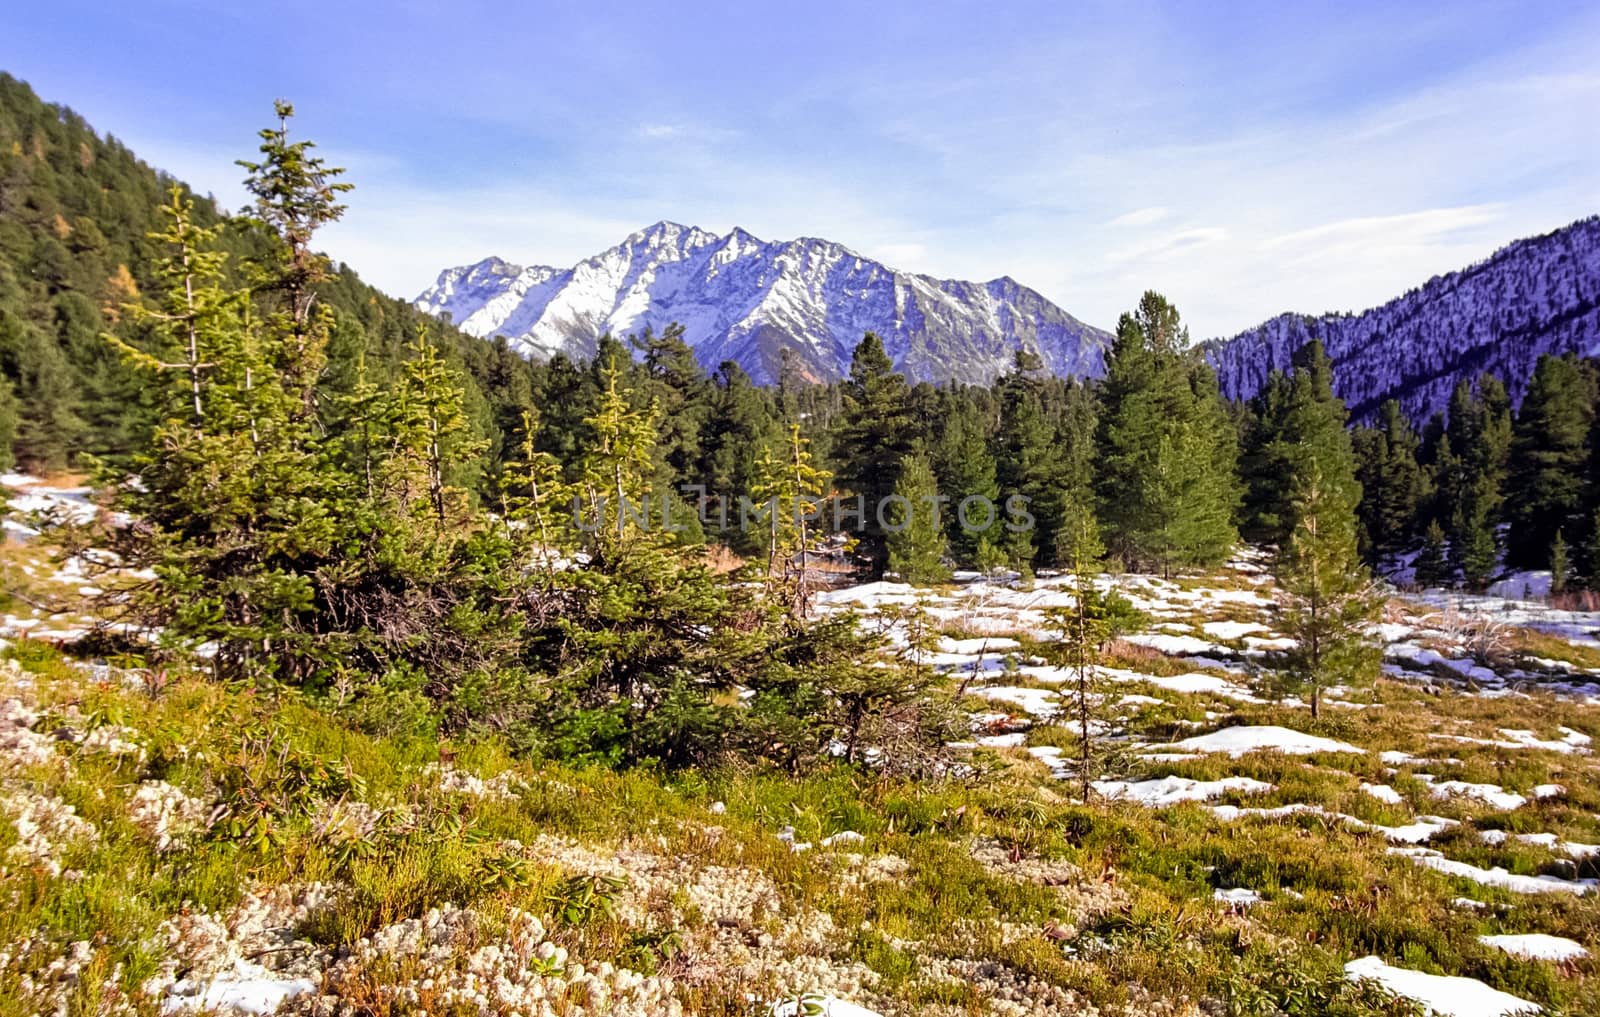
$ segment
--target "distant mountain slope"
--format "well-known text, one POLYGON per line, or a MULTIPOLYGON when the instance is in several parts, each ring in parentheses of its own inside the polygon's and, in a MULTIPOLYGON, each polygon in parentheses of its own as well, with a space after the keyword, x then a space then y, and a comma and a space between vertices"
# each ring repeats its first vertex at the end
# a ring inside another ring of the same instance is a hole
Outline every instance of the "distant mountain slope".
POLYGON ((1260 390, 1272 370, 1287 368, 1295 350, 1313 337, 1323 341, 1334 363, 1335 387, 1357 418, 1368 417, 1388 398, 1397 398, 1415 421, 1445 408, 1456 381, 1487 371, 1501 377, 1519 402, 1540 354, 1574 352, 1584 355, 1600 354, 1600 215, 1544 235, 1514 242, 1475 266, 1435 278, 1395 300, 1360 314, 1282 315, 1226 341, 1210 342, 1207 352, 1227 396, 1248 398, 1260 390))
POLYGON ((895 364, 914 380, 988 382, 1005 371, 1019 345, 1040 354, 1047 368, 1060 375, 1102 375, 1109 334, 1077 320, 1034 291, 1007 278, 980 283, 941 280, 892 270, 830 241, 806 238, 788 242, 765 242, 738 228, 724 236, 663 221, 629 236, 622 243, 571 268, 519 267, 494 258, 446 271, 414 303, 419 309, 449 317, 464 331, 481 336, 504 335, 527 354, 542 357, 561 351, 580 357, 591 354, 599 337, 608 332, 619 336, 680 322, 701 363, 709 369, 733 359, 759 382, 777 381, 785 349, 793 352, 805 373, 818 381, 846 375, 854 347, 867 330, 878 332, 895 364))

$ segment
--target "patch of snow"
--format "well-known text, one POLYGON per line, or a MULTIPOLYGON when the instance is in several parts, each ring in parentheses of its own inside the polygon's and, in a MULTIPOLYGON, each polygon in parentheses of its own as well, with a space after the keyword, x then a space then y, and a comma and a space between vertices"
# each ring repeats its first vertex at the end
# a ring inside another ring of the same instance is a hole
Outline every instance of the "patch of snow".
POLYGON ((1127 642, 1149 648, 1168 655, 1185 655, 1204 654, 1220 650, 1215 643, 1190 636, 1175 635, 1166 633, 1140 633, 1126 637, 1127 642))
POLYGON ((1371 980, 1398 996, 1416 1001, 1435 1017, 1496 1017, 1539 1012, 1540 1007, 1526 1000, 1494 989, 1475 979, 1453 976, 1434 975, 1391 966, 1376 956, 1367 956, 1345 964, 1345 976, 1352 981, 1371 980))
POLYGON ((1031 715, 1043 719, 1048 719, 1059 713, 1062 707, 1062 701, 1058 693, 1051 690, 1010 686, 986 686, 970 689, 972 693, 993 700, 1014 703, 1031 715))
POLYGON ((1211 781, 1201 781, 1182 777, 1171 776, 1159 779, 1134 782, 1114 781, 1098 781, 1093 783, 1093 790, 1109 799, 1129 801, 1153 808, 1159 808, 1187 801, 1205 801, 1232 792, 1247 794, 1264 793, 1275 789, 1275 785, 1245 777, 1229 777, 1211 781))
POLYGON ((985 736, 981 736, 975 739, 974 745, 987 748, 1016 748, 1024 745, 1027 737, 1025 732, 1010 733, 985 736))
POLYGON ((1522 795, 1506 791, 1498 785, 1472 783, 1456 780, 1439 782, 1432 786, 1432 796, 1437 799, 1445 799, 1460 797, 1474 799, 1499 810, 1510 810, 1518 808, 1525 804, 1528 799, 1522 795))
POLYGON ((808 995, 795 999, 774 1004, 771 1009, 771 1017, 802 1017, 814 1013, 822 1017, 881 1017, 877 1013, 835 997, 808 995))
POLYGON ((1252 889, 1244 888, 1235 888, 1227 889, 1217 888, 1213 894, 1213 898, 1216 902, 1221 903, 1234 907, 1247 907, 1262 902, 1263 898, 1260 893, 1252 889))
POLYGON ((1269 750, 1298 755, 1320 753, 1365 753, 1364 749, 1347 743, 1312 735, 1273 725, 1243 725, 1227 728, 1205 735, 1193 737, 1172 743, 1173 750, 1224 753, 1237 757, 1254 751, 1269 750))
POLYGON ((1585 958, 1590 954, 1580 943, 1568 938, 1537 933, 1529 934, 1487 935, 1478 937, 1481 943, 1523 959, 1563 962, 1585 958))
POLYGON ((1202 624, 1201 630, 1207 635, 1217 639, 1228 641, 1239 639, 1247 635, 1258 632, 1266 631, 1265 626, 1256 623, 1229 621, 1219 621, 1202 624))
POLYGON ((1363 782, 1360 786, 1362 790, 1372 797, 1388 804, 1402 804, 1405 800, 1403 796, 1391 786, 1385 785, 1376 785, 1363 782))
POLYGON ((1600 882, 1594 879, 1568 880, 1550 876, 1529 876, 1510 873, 1501 868, 1486 869, 1466 863, 1447 859, 1439 852, 1423 848, 1390 848, 1391 853, 1411 857, 1416 863, 1444 874, 1467 879, 1482 885, 1495 887, 1522 894, 1565 893, 1580 895, 1592 892, 1600 882))
POLYGON ((273 1014, 285 1000, 315 992, 316 984, 305 978, 284 979, 258 964, 245 960, 238 960, 233 969, 203 980, 183 979, 169 986, 167 998, 162 1002, 162 1014, 169 1015, 193 1011, 206 1012, 228 1012, 257 1015, 273 1014))

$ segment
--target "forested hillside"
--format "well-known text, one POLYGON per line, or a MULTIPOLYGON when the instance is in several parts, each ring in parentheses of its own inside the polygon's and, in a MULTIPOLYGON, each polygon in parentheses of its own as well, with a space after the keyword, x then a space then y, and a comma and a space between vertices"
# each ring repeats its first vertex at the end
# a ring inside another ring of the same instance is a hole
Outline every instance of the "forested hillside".
POLYGON ((1381 306, 1357 314, 1281 315, 1228 340, 1211 343, 1209 354, 1229 398, 1244 399, 1260 393, 1272 371, 1287 368, 1296 350, 1312 339, 1321 340, 1334 362, 1335 389, 1358 420, 1372 421, 1385 400, 1395 399, 1416 423, 1446 409, 1456 384, 1489 373, 1503 380, 1514 403, 1520 402, 1541 355, 1593 356, 1600 351, 1600 217, 1590 217, 1548 234, 1515 241, 1478 264, 1436 278, 1381 306))
MULTIPOLYGON (((194 198, 194 220, 200 227, 223 224, 227 210, 146 164, 114 137, 102 135, 71 110, 41 101, 27 84, 0 72, 0 377, 0 460, 12 456, 26 467, 47 470, 82 462, 84 454, 125 457, 149 434, 155 408, 146 383, 102 336, 107 331, 136 344, 149 329, 128 316, 127 305, 148 302, 156 286, 163 245, 149 235, 165 227, 160 210, 171 186, 194 198)), ((377 381, 395 377, 405 343, 420 324, 445 341, 450 357, 468 369, 467 404, 475 428, 485 437, 498 438, 492 399, 503 402, 528 389, 522 359, 441 325, 362 282, 350 266, 341 266, 318 287, 319 299, 335 311, 328 367, 321 383, 329 395, 348 390, 360 359, 377 381)), ((244 258, 257 257, 277 241, 244 221, 227 221, 217 240, 218 249, 232 256, 224 271, 237 275, 244 258)), ((241 135, 240 153, 248 153, 249 137, 241 135)))

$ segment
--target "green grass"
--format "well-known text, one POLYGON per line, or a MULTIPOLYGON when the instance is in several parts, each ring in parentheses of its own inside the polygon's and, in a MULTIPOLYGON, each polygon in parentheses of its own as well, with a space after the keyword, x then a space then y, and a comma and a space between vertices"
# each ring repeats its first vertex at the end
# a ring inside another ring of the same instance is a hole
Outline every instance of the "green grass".
MULTIPOLYGON (((713 773, 530 766, 493 739, 449 744, 366 735, 302 696, 230 689, 180 675, 154 696, 130 687, 99 687, 51 650, 27 642, 11 649, 45 718, 38 730, 117 723, 137 731, 143 757, 115 757, 60 742, 55 763, 3 774, 5 792, 59 798, 99 831, 99 839, 60 852, 61 874, 9 863, 0 879, 0 949, 34 943, 0 969, 0 1017, 21 1017, 38 1009, 20 986, 80 939, 92 943, 92 963, 65 1005, 72 1016, 106 1012, 121 994, 139 1014, 160 1009, 137 992, 164 957, 151 932, 183 910, 226 913, 251 887, 318 880, 341 887, 341 907, 317 914, 298 935, 340 949, 384 926, 448 903, 478 910, 490 931, 516 908, 542 917, 554 939, 590 965, 606 959, 646 973, 712 957, 739 936, 788 956, 869 972, 874 1006, 887 1014, 979 1012, 996 991, 1142 1013, 1152 1001, 1211 1005, 1239 1014, 1280 1013, 1296 998, 1311 1012, 1354 1015, 1404 1011, 1359 995, 1338 977, 1343 961, 1371 953, 1422 971, 1465 975, 1571 1014, 1600 1012, 1600 985, 1593 960, 1567 968, 1506 957, 1479 944, 1482 933, 1538 931, 1600 943, 1600 913, 1592 898, 1522 897, 1443 876, 1390 853, 1382 836, 1314 815, 1223 822, 1195 803, 1156 811, 1118 804, 1080 805, 1023 753, 991 754, 1000 764, 970 779, 917 784, 841 767, 803 777, 732 770, 713 773), (234 799, 267 809, 271 838, 194 835, 182 851, 160 854, 129 818, 129 797, 142 780, 164 780, 209 803, 229 788, 257 788, 234 799), (611 909, 585 889, 618 852, 680 867, 681 885, 629 883, 611 909), (697 903, 688 883, 726 872, 768 888, 732 930, 697 903), (318 833, 319 798, 358 801, 399 817, 369 841, 318 833), (455 768, 487 778, 511 771, 522 789, 504 800, 441 792, 427 772, 444 750, 455 768), (810 844, 847 829, 866 836, 862 857, 819 848, 796 854, 775 833, 787 825, 810 844), (1252 887, 1267 901, 1239 914, 1213 903, 1216 888, 1252 887), (509 846, 558 843, 573 845, 565 856, 509 846), (1490 903, 1481 913, 1451 904, 1460 895, 1490 903)), ((1600 711, 1554 700, 1425 695, 1399 683, 1379 682, 1369 711, 1336 711, 1314 726, 1304 710, 1177 695, 1133 682, 1109 690, 1166 699, 1124 714, 1134 737, 1158 741, 1232 723, 1280 724, 1368 747, 1368 754, 1289 757, 1268 753, 1146 764, 1139 776, 1250 777, 1276 785, 1270 794, 1219 799, 1253 807, 1306 802, 1391 827, 1428 812, 1463 820, 1431 845, 1462 861, 1536 875, 1564 861, 1545 848, 1517 841, 1484 844, 1479 831, 1552 832, 1565 839, 1600 843, 1600 771, 1593 757, 1439 741, 1434 732, 1493 738, 1499 727, 1600 732, 1600 711), (1416 772, 1519 789, 1562 782, 1568 795, 1500 813, 1471 801, 1434 799, 1416 772), (1454 762, 1386 768, 1377 751, 1392 748, 1454 762), (1359 790, 1362 782, 1394 786, 1408 801, 1391 806, 1359 790)), ((733 975, 711 984, 684 983, 680 998, 690 1013, 745 1013, 747 993, 773 998, 788 989, 780 977, 733 975)), ((1077 736, 1068 725, 1034 727, 1029 743, 1074 748, 1077 736)), ((1112 663, 1153 673, 1182 664, 1130 650, 1112 663)), ((374 967, 344 989, 356 1000, 386 975, 374 967)), ((19 843, 14 823, 0 823, 0 857, 19 843)))

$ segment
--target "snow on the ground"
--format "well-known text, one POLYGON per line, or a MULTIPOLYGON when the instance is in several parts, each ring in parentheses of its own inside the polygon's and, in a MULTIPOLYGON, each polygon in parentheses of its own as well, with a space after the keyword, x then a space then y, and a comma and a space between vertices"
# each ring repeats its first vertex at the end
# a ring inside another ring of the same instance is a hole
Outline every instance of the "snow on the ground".
POLYGON ((774 1004, 771 1011, 772 1017, 796 1017, 800 1015, 807 1017, 813 1013, 821 1017, 881 1017, 877 1013, 835 997, 807 995, 798 1000, 790 1000, 774 1004))
POLYGON ((1511 835, 1502 830, 1485 830, 1480 832, 1480 837, 1483 841, 1492 845, 1501 844, 1511 838, 1523 843, 1547 848, 1554 852, 1564 853, 1575 859, 1581 859, 1593 857, 1600 853, 1600 845, 1561 840, 1555 833, 1524 833, 1511 835))
POLYGON ((1377 800, 1390 804, 1401 804, 1406 800, 1399 792, 1389 785, 1376 785, 1364 782, 1360 785, 1361 790, 1377 800))
POLYGON ((1559 728, 1561 737, 1557 739, 1539 739, 1533 730, 1523 729, 1499 729, 1498 733, 1501 737, 1497 739, 1486 739, 1460 735, 1437 733, 1429 735, 1435 739, 1507 749, 1531 749, 1549 751, 1565 754, 1585 754, 1589 752, 1592 739, 1586 734, 1564 726, 1559 728))
POLYGON ((166 1015, 194 1012, 229 1012, 259 1015, 273 1014, 285 999, 316 992, 316 985, 306 978, 284 979, 258 964, 240 959, 233 969, 204 980, 181 980, 172 985, 162 1007, 162 1013, 166 1015))
POLYGON ((1393 843, 1418 844, 1428 840, 1441 831, 1458 824, 1456 820, 1439 817, 1425 816, 1406 826, 1390 827, 1368 822, 1357 817, 1327 809, 1322 806, 1303 803, 1292 803, 1287 805, 1265 808, 1220 805, 1207 807, 1220 821, 1229 822, 1248 817, 1255 818, 1279 819, 1302 814, 1314 815, 1340 821, 1358 830, 1371 830, 1379 833, 1393 843))
MULTIPOLYGON (((0 474, 0 485, 11 490, 5 497, 11 515, 25 517, 37 514, 77 525, 89 523, 96 518, 101 510, 89 499, 93 491, 87 487, 60 487, 47 484, 41 479, 30 475, 11 472, 0 474)), ((7 528, 24 535, 32 529, 19 520, 15 525, 7 528)))
POLYGON ((1168 655, 1192 655, 1216 652, 1227 652, 1225 648, 1219 647, 1213 642, 1186 635, 1176 635, 1168 633, 1139 633, 1126 637, 1126 642, 1146 647, 1168 655))
POLYGON ((1014 732, 1002 734, 977 737, 974 743, 978 746, 988 748, 1016 748, 1024 745, 1027 737, 1026 732, 1014 732))
POLYGON ((1203 781, 1174 776, 1135 782, 1119 781, 1095 781, 1092 786, 1095 791, 1108 799, 1129 801, 1153 808, 1159 808, 1187 801, 1205 801, 1233 792, 1248 794, 1264 793, 1273 790, 1276 785, 1244 777, 1228 777, 1211 781, 1203 781))
POLYGON ((1028 753, 1037 759, 1050 769, 1052 776, 1058 779, 1065 779, 1072 775, 1072 771, 1063 756, 1063 750, 1056 746, 1034 746, 1027 749, 1028 753))
POLYGON ((1415 1000, 1436 1017, 1508 1017, 1512 1015, 1538 1012, 1541 1008, 1527 1000, 1496 990, 1477 980, 1463 977, 1434 975, 1391 966, 1376 956, 1367 956, 1345 964, 1346 977, 1352 981, 1373 980, 1396 995, 1415 1000))
POLYGON ((1048 719, 1059 713, 1062 707, 1062 700, 1057 692, 1047 689, 1026 688, 1013 686, 985 686, 972 688, 971 692, 984 698, 1016 704, 1032 716, 1042 719, 1048 719))
POLYGON ((1508 599, 1537 600, 1549 597, 1553 575, 1548 570, 1533 570, 1514 573, 1490 585, 1487 591, 1487 596, 1508 599))
POLYGON ((911 604, 919 599, 918 590, 911 585, 884 581, 869 583, 820 592, 813 599, 813 603, 819 606, 875 606, 881 604, 911 604))
POLYGON ((1257 623, 1229 621, 1217 621, 1204 623, 1200 629, 1207 635, 1213 638, 1228 641, 1239 639, 1249 634, 1266 631, 1265 626, 1257 623))
POLYGON ((1221 903, 1234 907, 1248 907, 1263 901, 1263 897, 1258 891, 1247 888, 1217 888, 1213 894, 1213 898, 1216 902, 1221 903))
POLYGON ((1269 750, 1292 754, 1335 753, 1364 754, 1365 750, 1351 744, 1308 734, 1273 725, 1240 725, 1219 730, 1206 735, 1192 737, 1170 744, 1175 751, 1194 751, 1212 753, 1226 753, 1235 757, 1259 750, 1269 750))
POLYGON ((1440 800, 1459 797, 1473 799, 1500 810, 1511 810, 1519 808, 1529 800, 1525 796, 1512 792, 1508 792, 1498 785, 1473 783, 1457 780, 1438 782, 1432 786, 1431 791, 1433 797, 1440 800))
POLYGON ((1600 612, 1569 611, 1514 598, 1465 594, 1460 592, 1431 590, 1425 593, 1407 598, 1432 608, 1469 619, 1490 621, 1500 625, 1525 627, 1561 637, 1577 645, 1600 646, 1600 612))
POLYGON ((1390 848, 1391 853, 1411 857, 1416 863, 1445 874, 1467 879, 1485 885, 1525 894, 1556 893, 1570 893, 1580 895, 1593 892, 1600 882, 1594 879, 1567 880, 1551 876, 1530 876, 1510 873, 1501 868, 1486 869, 1466 863, 1447 859, 1439 852, 1424 848, 1390 848))
POLYGON ((1430 816, 1419 816, 1413 823, 1397 827, 1387 827, 1371 823, 1371 828, 1381 832, 1390 842, 1406 844, 1418 844, 1430 840, 1435 835, 1452 826, 1458 825, 1458 821, 1442 817, 1430 816))
POLYGON ((1189 673, 1169 676, 1140 675, 1140 679, 1168 691, 1190 694, 1208 693, 1239 700, 1254 702, 1260 701, 1250 694, 1247 690, 1223 677, 1200 673, 1189 673))
POLYGON ((1563 962, 1585 958, 1590 953, 1581 944, 1569 938, 1536 933, 1529 934, 1487 935, 1478 937, 1481 943, 1523 959, 1563 962))
POLYGON ((946 637, 939 640, 938 650, 944 653, 976 657, 981 654, 1003 654, 1021 649, 1021 644, 1013 638, 1003 637, 987 637, 956 639, 946 637))

